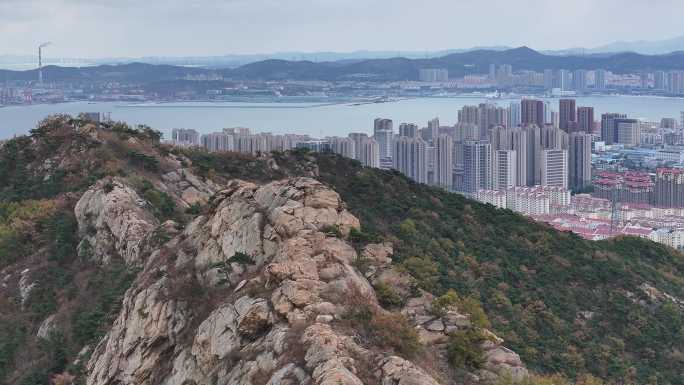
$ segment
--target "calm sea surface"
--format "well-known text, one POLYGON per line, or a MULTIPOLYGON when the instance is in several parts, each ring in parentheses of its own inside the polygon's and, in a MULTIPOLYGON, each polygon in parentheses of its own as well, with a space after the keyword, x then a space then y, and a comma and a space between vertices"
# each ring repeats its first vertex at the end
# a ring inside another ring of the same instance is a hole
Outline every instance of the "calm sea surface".
MULTIPOLYGON (((459 98, 419 98, 386 103, 356 105, 346 104, 282 103, 183 103, 129 105, 118 103, 88 103, 84 102, 47 105, 38 105, 0 108, 0 139, 27 133, 39 121, 49 115, 59 113, 77 114, 81 112, 109 112, 114 120, 126 121, 130 124, 146 124, 165 133, 167 138, 172 128, 193 128, 202 133, 212 132, 227 127, 248 127, 257 132, 290 133, 307 134, 317 137, 332 135, 344 136, 350 132, 371 132, 374 117, 392 118, 397 126, 399 122, 415 122, 425 126, 429 119, 439 117, 443 126, 456 123, 458 110, 464 105, 485 102, 484 98, 459 98)), ((596 110, 595 115, 598 120, 601 113, 610 112, 626 113, 631 117, 658 121, 664 117, 680 119, 680 112, 684 110, 684 98, 672 98, 619 96, 577 97, 577 106, 593 106, 596 110)), ((501 99, 494 102, 505 107, 513 100, 501 99)), ((557 99, 545 99, 551 103, 554 110, 558 110, 557 99)))

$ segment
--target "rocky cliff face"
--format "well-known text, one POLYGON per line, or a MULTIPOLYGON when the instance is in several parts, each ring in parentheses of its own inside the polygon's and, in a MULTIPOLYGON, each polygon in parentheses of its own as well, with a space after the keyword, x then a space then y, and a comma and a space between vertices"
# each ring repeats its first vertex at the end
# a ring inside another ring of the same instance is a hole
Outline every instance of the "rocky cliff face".
POLYGON ((128 265, 140 264, 140 259, 143 247, 143 241, 158 224, 155 218, 145 207, 147 203, 131 187, 116 179, 101 180, 92 188, 85 192, 76 205, 75 212, 79 227, 79 235, 81 240, 78 251, 104 263, 109 262, 114 255, 121 256, 128 265))
MULTIPOLYGON (((211 191, 193 186, 180 185, 186 203, 209 200, 208 208, 178 234, 171 225, 160 226, 134 191, 121 181, 99 182, 84 195, 75 207, 83 245, 88 244, 94 256, 105 263, 115 252, 130 264, 144 267, 126 297, 112 328, 93 351, 87 366, 89 385, 123 384, 214 385, 359 384, 426 385, 446 383, 450 373, 438 364, 429 367, 411 362, 392 353, 365 343, 341 322, 352 306, 363 305, 382 313, 371 282, 382 276, 402 276, 391 267, 392 248, 390 244, 368 245, 361 252, 371 267, 362 275, 354 266, 359 254, 344 238, 352 229, 360 227, 359 220, 348 212, 338 194, 311 178, 296 178, 262 185, 234 180, 209 199, 211 191), (158 231, 166 231, 169 241, 157 247, 149 239, 158 231)), ((429 317, 430 295, 424 292, 422 297, 409 302, 403 310, 437 360, 445 360, 444 348, 449 331, 469 327, 468 316, 453 308, 442 317, 429 317)), ((501 341, 493 337, 486 342, 486 373, 471 377, 476 380, 509 374, 518 379, 527 373, 516 354, 502 347, 501 341)), ((178 184, 181 179, 173 175, 165 179, 178 184)))

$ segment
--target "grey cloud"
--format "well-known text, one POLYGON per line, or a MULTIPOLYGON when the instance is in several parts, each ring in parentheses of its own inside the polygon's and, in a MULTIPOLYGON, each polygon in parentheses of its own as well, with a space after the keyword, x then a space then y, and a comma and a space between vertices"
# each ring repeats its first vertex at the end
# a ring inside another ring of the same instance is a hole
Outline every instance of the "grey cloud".
POLYGON ((515 0, 422 0, 95 0, 0 0, 0 35, 12 37, 0 44, 0 54, 32 52, 35 41, 54 40, 51 55, 65 56, 218 55, 228 53, 253 53, 257 52, 376 49, 391 50, 428 50, 486 45, 529 45, 535 48, 564 48, 574 46, 596 46, 616 40, 658 39, 670 37, 684 8, 684 3, 678 0, 515 0))

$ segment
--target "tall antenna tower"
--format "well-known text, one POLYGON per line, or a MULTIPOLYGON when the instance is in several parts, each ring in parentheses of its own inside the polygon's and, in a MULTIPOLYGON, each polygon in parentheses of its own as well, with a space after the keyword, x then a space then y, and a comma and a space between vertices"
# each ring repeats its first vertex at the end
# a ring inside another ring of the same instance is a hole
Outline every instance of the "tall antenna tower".
POLYGON ((39 63, 38 70, 39 80, 39 84, 43 85, 43 76, 42 53, 42 49, 50 45, 52 43, 50 42, 46 42, 41 44, 40 44, 38 48, 38 55, 39 63))

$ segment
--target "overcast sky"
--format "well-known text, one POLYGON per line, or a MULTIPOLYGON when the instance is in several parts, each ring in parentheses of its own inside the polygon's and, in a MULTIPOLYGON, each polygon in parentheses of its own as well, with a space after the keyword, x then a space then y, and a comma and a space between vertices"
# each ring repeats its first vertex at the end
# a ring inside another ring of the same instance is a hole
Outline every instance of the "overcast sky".
POLYGON ((233 53, 266 53, 290 51, 431 50, 499 45, 527 45, 536 49, 559 49, 579 46, 592 47, 618 40, 659 40, 680 34, 681 18, 684 13, 684 1, 680 0, 66 0, 0 0, 0 54, 31 54, 39 42, 50 40, 54 43, 47 53, 52 57, 120 57, 218 55, 233 53))

